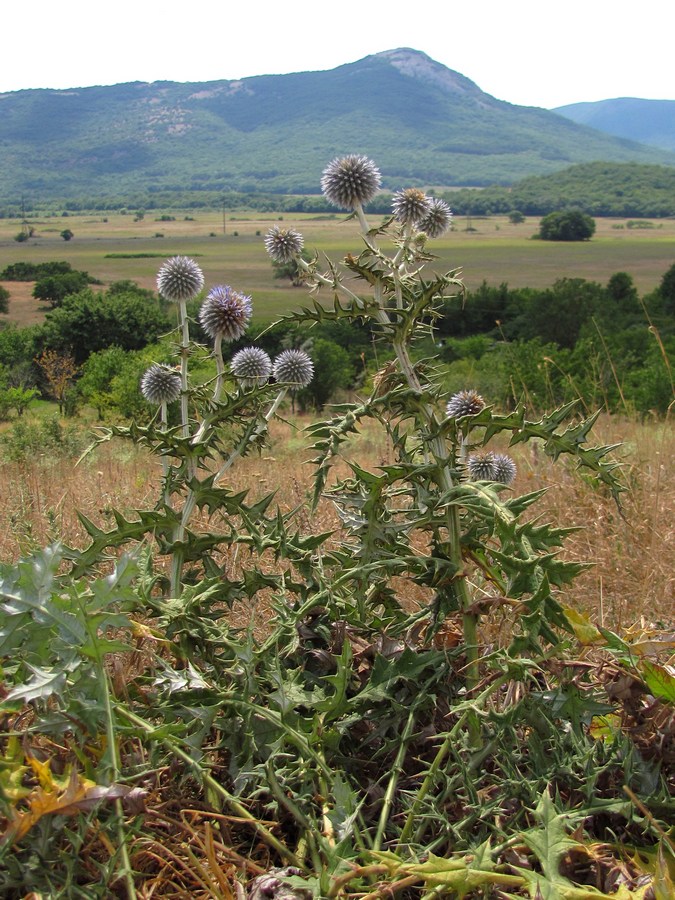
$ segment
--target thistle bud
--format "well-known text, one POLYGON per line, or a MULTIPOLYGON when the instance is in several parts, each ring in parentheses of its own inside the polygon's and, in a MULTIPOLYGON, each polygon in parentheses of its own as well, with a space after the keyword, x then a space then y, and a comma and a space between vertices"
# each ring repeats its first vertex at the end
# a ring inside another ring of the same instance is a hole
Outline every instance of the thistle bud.
POLYGON ((157 278, 157 289, 161 296, 167 300, 174 302, 180 302, 190 300, 197 296, 204 286, 204 278, 202 270, 191 258, 176 256, 166 261, 159 270, 157 278))
POLYGON ((293 258, 301 253, 304 243, 303 236, 295 230, 290 228, 281 228, 275 225, 270 229, 265 237, 264 241, 267 252, 272 259, 277 262, 282 264, 290 262, 293 258))
POLYGON ((505 454, 494 454, 494 480, 507 485, 511 484, 514 480, 517 473, 517 469, 515 463, 511 457, 505 454))
POLYGON ((228 285, 218 285, 210 290, 199 311, 199 322, 206 333, 213 339, 218 336, 227 341, 236 340, 244 334, 252 315, 252 303, 251 298, 236 291, 228 285))
POLYGON ((429 197, 421 190, 417 188, 409 188, 394 193, 392 204, 392 209, 397 220, 403 224, 415 224, 427 216, 430 211, 431 201, 429 197))
POLYGON ((470 455, 467 461, 467 466, 472 479, 482 481, 496 481, 496 475, 495 456, 491 451, 483 454, 470 455))
POLYGON ((268 381, 272 371, 272 363, 268 354, 260 348, 252 346, 238 351, 232 358, 230 363, 232 372, 242 383, 243 387, 252 387, 264 385, 268 381))
POLYGON ((447 231, 451 224, 452 217, 452 213, 448 204, 444 201, 437 198, 431 198, 428 212, 418 223, 418 228, 423 231, 431 238, 435 238, 439 237, 447 231))
POLYGON ((155 363, 144 374, 141 379, 140 387, 143 397, 148 401, 155 404, 170 403, 178 399, 181 391, 181 379, 179 374, 167 366, 155 363))
POLYGON ((306 352, 298 349, 289 349, 282 352, 275 360, 273 366, 273 374, 276 381, 283 384, 289 384, 295 389, 305 387, 311 382, 314 372, 314 367, 311 359, 306 352))
POLYGON ((469 415, 475 415, 481 411, 485 406, 485 402, 481 396, 474 390, 462 390, 451 397, 446 406, 446 413, 449 418, 458 418, 469 415))
POLYGON ((358 206, 367 204, 376 194, 381 184, 381 174, 373 162, 365 156, 350 155, 345 157, 334 159, 324 170, 321 180, 321 188, 326 198, 334 205, 341 208, 354 209, 358 206))

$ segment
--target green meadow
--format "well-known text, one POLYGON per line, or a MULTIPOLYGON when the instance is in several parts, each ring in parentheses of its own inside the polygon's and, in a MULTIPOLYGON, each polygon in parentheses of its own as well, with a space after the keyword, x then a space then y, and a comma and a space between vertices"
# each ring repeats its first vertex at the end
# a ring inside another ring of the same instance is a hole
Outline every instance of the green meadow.
MULTIPOLYGON (((68 260, 75 269, 84 269, 105 284, 126 278, 152 289, 161 260, 176 254, 194 256, 204 271, 207 284, 228 283, 254 297, 254 317, 267 321, 307 301, 305 290, 275 278, 262 242, 266 230, 280 220, 304 233, 307 249, 336 258, 352 249, 349 242, 352 226, 344 216, 285 215, 229 211, 224 221, 222 211, 200 212, 176 214, 174 221, 161 221, 157 210, 136 222, 132 214, 86 215, 29 220, 35 236, 21 244, 13 239, 21 229, 21 220, 0 219, 0 270, 17 261, 68 260), (59 234, 66 227, 72 230, 75 238, 66 243, 59 234)), ((495 285, 505 282, 511 287, 546 288, 562 277, 579 277, 604 283, 617 271, 629 272, 641 294, 653 290, 675 259, 675 219, 648 221, 631 228, 627 219, 596 219, 597 229, 592 241, 577 243, 542 242, 531 238, 538 230, 539 220, 534 217, 514 226, 505 216, 478 218, 456 217, 454 230, 432 244, 437 261, 428 264, 443 271, 461 265, 464 282, 469 289, 476 289, 484 280, 495 285)), ((32 285, 8 282, 4 285, 11 291, 9 314, 0 318, 22 325, 41 321, 45 312, 31 297, 32 285)))

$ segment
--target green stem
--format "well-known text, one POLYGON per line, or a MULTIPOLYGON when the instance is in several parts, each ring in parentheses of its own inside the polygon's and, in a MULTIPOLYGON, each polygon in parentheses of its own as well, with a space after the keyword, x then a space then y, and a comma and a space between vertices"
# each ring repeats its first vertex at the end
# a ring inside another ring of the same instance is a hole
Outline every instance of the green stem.
POLYGON ((403 773, 403 765, 409 742, 412 735, 415 717, 413 709, 411 710, 403 733, 397 755, 392 768, 392 772, 385 795, 379 819, 377 831, 373 843, 373 850, 378 852, 381 848, 382 842, 389 819, 396 789, 400 775, 403 773))
POLYGON ((189 423, 188 418, 189 414, 188 401, 188 368, 189 346, 189 326, 186 306, 186 302, 182 300, 179 305, 181 336, 180 354, 181 358, 181 420, 183 437, 189 436, 189 423))
MULTIPOLYGON (((110 690, 109 677, 105 667, 103 654, 99 650, 97 628, 89 624, 86 610, 82 609, 82 613, 95 655, 98 679, 103 695, 103 703, 106 727, 106 736, 109 764, 109 780, 114 784, 119 781, 121 766, 115 726, 115 719, 110 690)), ((115 821, 121 861, 121 871, 126 887, 127 897, 131 900, 136 900, 136 894, 132 867, 128 852, 124 823, 124 812, 122 802, 119 797, 115 802, 115 821)))
POLYGON ((405 824, 399 839, 399 847, 409 841, 415 824, 418 818, 421 805, 436 781, 442 765, 466 719, 476 715, 476 709, 481 707, 502 685, 510 680, 510 675, 506 674, 496 679, 476 698, 472 705, 474 709, 465 709, 460 715, 457 721, 452 728, 446 735, 435 756, 408 814, 405 824))
MULTIPOLYGON (((449 556, 457 574, 451 587, 456 596, 462 615, 462 623, 467 663, 465 669, 467 691, 472 691, 479 682, 478 632, 478 616, 469 611, 472 601, 464 571, 464 564, 462 554, 460 517, 458 508, 452 505, 447 508, 446 519, 450 550, 449 556)), ((428 443, 436 461, 436 484, 444 494, 454 486, 450 468, 452 461, 443 439, 439 436, 434 436, 428 443)), ((406 344, 401 340, 394 339, 393 345, 401 370, 409 386, 417 393, 422 393, 422 387, 409 356, 406 344)), ((436 430, 434 419, 435 413, 430 404, 425 403, 423 407, 428 428, 432 432, 436 430)), ((477 745, 480 740, 477 718, 471 716, 469 720, 472 742, 477 745)), ((388 322, 389 318, 384 310, 380 311, 388 322)))
MULTIPOLYGON (((292 865, 303 868, 297 857, 263 825, 218 782, 210 775, 204 771, 196 761, 191 758, 189 754, 167 737, 163 737, 158 740, 168 750, 187 765, 199 780, 212 791, 225 801, 234 814, 249 823, 255 830, 263 841, 292 865)), ((119 714, 144 732, 148 738, 153 739, 154 727, 119 704, 117 708, 119 714)))

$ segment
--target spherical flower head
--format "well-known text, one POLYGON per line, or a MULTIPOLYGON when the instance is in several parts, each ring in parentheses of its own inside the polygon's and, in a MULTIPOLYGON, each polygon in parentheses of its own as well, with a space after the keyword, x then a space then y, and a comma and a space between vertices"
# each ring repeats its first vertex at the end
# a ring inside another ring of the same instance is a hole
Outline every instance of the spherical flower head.
POLYGON ((268 354, 260 348, 252 346, 243 349, 234 354, 230 364, 232 372, 241 382, 243 386, 249 388, 266 384, 272 372, 272 363, 268 354))
POLYGON ((511 457, 505 454, 494 454, 494 480, 502 483, 508 485, 512 483, 516 477, 517 471, 515 463, 511 457))
POLYGON ((394 193, 392 204, 392 208, 396 219, 403 224, 416 224, 426 217, 430 211, 431 203, 431 199, 421 190, 417 188, 408 188, 394 193))
POLYGON ((324 170, 321 180, 321 187, 324 195, 333 205, 341 208, 354 209, 361 205, 367 204, 376 194, 381 184, 381 174, 373 162, 365 156, 351 155, 334 159, 324 170))
POLYGON ((431 238, 435 238, 439 237, 447 231, 451 225, 452 215, 450 208, 446 202, 437 198, 431 198, 429 210, 425 216, 418 223, 418 228, 423 231, 431 238))
POLYGON ((462 390, 451 397, 446 406, 446 413, 449 418, 458 418, 469 415, 475 415, 481 411, 485 406, 485 402, 481 396, 474 390, 462 390))
POLYGON ((275 225, 267 232, 264 241, 267 252, 274 261, 284 264, 289 262, 295 257, 301 253, 304 243, 303 236, 297 231, 291 228, 282 228, 275 225))
POLYGON ((204 285, 204 276, 202 271, 192 258, 177 256, 166 261, 160 269, 157 278, 157 289, 161 296, 168 300, 176 303, 191 300, 199 294, 204 285))
POLYGON ((275 360, 273 366, 273 376, 278 383, 291 385, 295 389, 305 387, 311 382, 314 372, 314 367, 311 359, 305 351, 297 349, 289 349, 282 352, 275 360))
POLYGON ((181 391, 181 379, 179 374, 174 370, 162 364, 153 364, 142 376, 140 385, 141 393, 146 400, 157 405, 171 403, 179 398, 181 391))
POLYGON ((496 481, 496 476, 495 455, 491 452, 486 453, 470 455, 467 461, 467 466, 472 479, 483 481, 496 481))
POLYGON ((232 341, 241 337, 245 332, 252 315, 252 303, 251 298, 236 291, 228 285, 218 285, 210 290, 199 311, 199 322, 206 333, 214 340, 219 336, 226 341, 232 341))

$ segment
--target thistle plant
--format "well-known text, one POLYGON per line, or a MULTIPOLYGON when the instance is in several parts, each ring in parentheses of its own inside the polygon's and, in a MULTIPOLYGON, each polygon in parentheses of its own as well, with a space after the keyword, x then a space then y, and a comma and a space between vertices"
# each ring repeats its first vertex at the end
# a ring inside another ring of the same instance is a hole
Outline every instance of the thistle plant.
MULTIPOLYGON (((294 249, 294 259, 303 270, 315 302, 294 317, 307 321, 341 320, 366 321, 394 353, 395 367, 376 379, 376 388, 368 400, 339 407, 333 419, 312 426, 316 466, 314 503, 324 496, 334 501, 347 535, 339 548, 322 556, 322 571, 335 570, 330 590, 334 616, 379 629, 386 620, 389 633, 405 634, 414 624, 397 603, 392 577, 411 579, 428 590, 430 604, 415 615, 416 628, 423 626, 428 643, 448 619, 458 617, 463 635, 464 681, 468 697, 473 697, 481 679, 479 622, 486 598, 506 597, 526 631, 513 641, 541 653, 541 638, 556 645, 555 625, 564 627, 564 618, 551 590, 568 582, 580 569, 555 558, 564 531, 553 528, 536 531, 518 519, 537 496, 513 497, 507 492, 516 475, 516 465, 508 454, 483 448, 502 432, 514 443, 540 437, 551 458, 569 452, 614 491, 619 490, 610 465, 602 460, 608 448, 585 450, 582 445, 593 422, 580 423, 558 430, 571 411, 569 407, 537 422, 528 422, 522 409, 504 417, 495 413, 471 386, 445 399, 439 374, 430 361, 414 362, 410 349, 417 337, 430 335, 444 300, 464 293, 457 271, 428 274, 433 258, 426 245, 451 225, 451 209, 415 187, 394 193, 391 218, 379 227, 369 225, 363 208, 380 184, 379 170, 364 156, 351 156, 331 161, 322 178, 323 193, 334 204, 357 212, 363 250, 322 268, 317 257, 309 263, 294 249), (368 418, 381 423, 390 438, 397 463, 370 473, 351 462, 352 476, 328 488, 328 475, 333 459, 344 449, 345 441, 368 418), (384 237, 393 241, 395 250, 388 254, 381 247, 384 237), (351 286, 355 278, 364 288, 357 293, 351 286)), ((478 720, 473 712, 466 717, 472 742, 480 743, 478 720)), ((264 241, 270 256, 278 252, 278 236, 274 228, 264 241)), ((295 236, 299 248, 305 239, 295 236)))
MULTIPOLYGON (((160 295, 178 305, 177 350, 180 360, 178 370, 162 364, 152 364, 141 379, 140 390, 147 401, 158 406, 158 416, 148 426, 114 427, 103 429, 99 440, 107 440, 114 435, 127 437, 148 447, 162 459, 163 475, 162 496, 153 512, 139 512, 136 520, 126 520, 117 512, 115 530, 104 533, 82 516, 82 520, 93 541, 85 551, 67 551, 80 571, 95 562, 104 549, 153 536, 172 567, 168 590, 170 597, 180 597, 184 587, 185 565, 201 565, 202 576, 210 576, 223 587, 216 558, 225 547, 241 542, 254 545, 264 543, 264 532, 278 526, 277 517, 266 519, 264 513, 272 497, 248 508, 243 497, 219 486, 221 481, 237 460, 263 444, 269 423, 287 395, 310 383, 314 367, 308 354, 300 350, 286 350, 273 362, 260 347, 245 347, 232 356, 230 369, 233 380, 229 393, 226 389, 227 369, 222 346, 243 337, 252 317, 252 298, 227 285, 212 286, 199 308, 198 319, 213 345, 211 354, 217 372, 211 386, 190 383, 190 358, 205 351, 190 341, 186 301, 196 298, 204 287, 204 275, 194 259, 174 256, 159 269, 157 284, 160 295), (228 523, 224 534, 198 534, 189 530, 196 512, 202 509, 228 523), (168 428, 167 406, 180 399, 180 423, 177 428, 168 428), (240 533, 232 523, 243 525, 240 533)), ((287 244, 299 250, 303 245, 292 238, 287 244)), ((227 598, 229 585, 219 593, 227 598)))
MULTIPOLYGON (((252 314, 252 299, 224 284, 209 290, 198 315, 212 345, 206 350, 189 341, 186 302, 202 292, 204 277, 195 261, 178 256, 161 267, 158 288, 177 305, 176 368, 155 364, 143 376, 139 389, 158 410, 148 425, 112 426, 101 439, 120 434, 148 448, 164 461, 161 495, 154 507, 125 516, 114 510, 115 527, 106 532, 82 516, 91 544, 1 572, 3 607, 11 619, 0 631, 10 702, 48 700, 31 720, 61 743, 79 732, 78 759, 95 752, 105 763, 106 799, 119 800, 114 824, 128 896, 135 897, 134 843, 121 806, 133 783, 153 785, 153 795, 170 772, 172 802, 209 821, 203 852, 215 869, 218 896, 232 893, 214 853, 214 818, 223 823, 219 841, 249 833, 225 855, 232 872, 243 846, 264 846, 264 865, 281 864, 253 881, 249 895, 353 897, 418 890, 474 896, 509 891, 509 896, 607 896, 567 879, 577 851, 585 876, 607 834, 598 833, 583 856, 580 830, 596 817, 626 816, 627 799, 594 795, 601 774, 609 785, 655 782, 653 769, 641 763, 622 734, 591 743, 584 730, 594 713, 612 710, 588 689, 585 666, 564 656, 574 633, 606 642, 626 671, 636 669, 636 648, 563 609, 557 595, 582 568, 556 555, 568 531, 528 516, 542 492, 518 493, 518 471, 507 447, 534 440, 552 463, 564 455, 615 497, 621 489, 606 447, 586 446, 595 419, 575 420, 573 403, 531 421, 522 407, 502 414, 470 384, 448 397, 436 359, 417 359, 415 341, 430 336, 447 298, 460 298, 464 288, 456 270, 436 274, 430 246, 451 224, 450 208, 416 188, 397 191, 391 217, 371 227, 364 208, 380 186, 380 172, 366 156, 332 160, 321 178, 327 199, 355 214, 360 249, 340 262, 303 257, 304 239, 297 231, 274 226, 265 238, 265 250, 277 261, 295 261, 306 277, 312 303, 290 319, 368 322, 388 359, 373 379, 372 391, 309 427, 314 471, 312 502, 334 506, 342 525, 335 534, 305 533, 266 496, 254 502, 223 485, 226 474, 240 458, 260 446, 284 398, 311 382, 315 365, 302 349, 285 349, 274 361, 260 347, 245 346, 226 360, 222 347, 244 335, 252 314), (122 637, 131 627, 151 663, 120 693, 105 667, 106 655, 137 652, 122 637), (350 441, 365 424, 383 429, 392 455, 372 470, 350 455, 350 441), (264 593, 274 613, 257 629, 231 627, 231 605, 264 593), (129 542, 146 545, 88 588, 88 571, 110 565, 111 551, 129 542), (215 377, 196 384, 190 362, 212 355, 215 377), (413 609, 401 600, 400 582, 417 586, 421 599, 413 609), (222 562, 229 551, 247 555, 237 575, 222 562), (152 565, 155 554, 170 560, 170 579, 152 565), (168 407, 181 401, 178 425, 169 426, 168 407), (195 524, 196 512, 209 516, 206 527, 195 524), (338 456, 348 474, 336 476, 338 456), (133 746, 125 757, 116 741, 133 746)), ((654 696, 673 696, 665 668, 643 658, 638 670, 654 696)), ((179 840, 193 865, 201 845, 191 824, 188 838, 179 840)), ((15 750, 2 760, 6 772, 24 765, 15 750)), ((174 819, 163 816, 158 842, 174 819)), ((199 878, 196 890, 210 889, 210 878, 199 878)))

